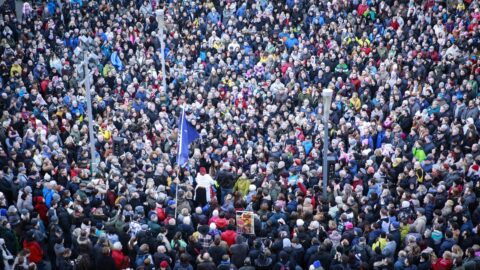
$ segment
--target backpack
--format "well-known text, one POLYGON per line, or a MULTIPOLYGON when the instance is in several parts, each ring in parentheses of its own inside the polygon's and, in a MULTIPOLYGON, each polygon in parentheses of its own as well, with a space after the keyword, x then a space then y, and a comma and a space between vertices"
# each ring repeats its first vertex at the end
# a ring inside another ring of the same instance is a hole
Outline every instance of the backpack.
POLYGON ((138 255, 136 256, 135 263, 135 267, 138 267, 144 265, 145 258, 146 260, 149 254, 147 253, 148 254, 138 255))
POLYGON ((369 255, 365 247, 359 246, 361 245, 356 245, 353 250, 354 254, 356 259, 360 261, 367 262, 370 260, 369 255))
POLYGON ((86 270, 91 269, 92 265, 90 256, 87 254, 81 254, 81 255, 77 257, 74 261, 74 269, 77 270, 86 270))

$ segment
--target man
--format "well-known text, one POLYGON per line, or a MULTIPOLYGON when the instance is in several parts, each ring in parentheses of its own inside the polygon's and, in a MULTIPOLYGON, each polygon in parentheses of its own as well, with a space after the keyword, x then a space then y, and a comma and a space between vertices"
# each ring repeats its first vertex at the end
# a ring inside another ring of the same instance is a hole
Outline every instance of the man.
POLYGON ((233 192, 233 188, 235 183, 236 176, 231 172, 231 168, 229 163, 224 163, 221 170, 218 172, 217 177, 217 181, 221 189, 220 196, 220 200, 222 205, 224 203, 224 199, 227 194, 231 194, 233 192))
POLYGON ((414 228, 416 232, 423 235, 425 231, 426 227, 427 220, 425 215, 425 211, 423 208, 419 208, 418 210, 417 208, 417 217, 413 224, 412 223, 412 228, 414 228))
POLYGON ((245 242, 245 238, 241 235, 237 235, 236 239, 236 243, 234 244, 230 247, 230 252, 232 255, 232 259, 231 257, 232 262, 235 266, 240 267, 242 266, 245 259, 247 257, 249 248, 247 243, 245 242))
POLYGON ((215 264, 213 262, 208 252, 206 252, 198 256, 197 261, 198 262, 197 266, 197 270, 213 270, 217 269, 215 264))

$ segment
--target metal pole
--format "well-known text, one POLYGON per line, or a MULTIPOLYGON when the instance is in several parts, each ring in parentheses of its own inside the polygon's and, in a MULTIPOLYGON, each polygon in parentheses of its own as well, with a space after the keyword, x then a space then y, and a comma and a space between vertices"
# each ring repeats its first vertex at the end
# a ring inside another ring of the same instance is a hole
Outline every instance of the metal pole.
POLYGON ((164 10, 160 9, 158 13, 157 12, 158 16, 159 38, 161 46, 161 55, 162 75, 162 86, 166 94, 167 90, 166 81, 165 60, 165 52, 164 33, 164 29, 165 25, 164 18, 164 10))
POLYGON ((325 111, 325 107, 324 109, 324 113, 325 112, 323 117, 324 127, 324 134, 323 139, 324 143, 323 148, 323 166, 322 170, 323 174, 323 195, 324 199, 327 199, 327 192, 328 172, 328 159, 327 161, 328 153, 328 139, 329 141, 328 132, 328 115, 325 111))
POLYGON ((329 119, 330 109, 333 93, 332 89, 325 89, 322 91, 323 105, 323 115, 324 133, 323 140, 324 142, 323 149, 323 197, 327 200, 327 192, 328 172, 328 146, 329 142, 328 129, 328 123, 329 119))
POLYGON ((90 74, 88 66, 89 59, 89 55, 87 54, 84 60, 84 69, 85 85, 87 105, 88 128, 89 130, 90 151, 91 157, 91 168, 92 176, 94 175, 93 174, 96 170, 95 155, 96 151, 95 150, 95 140, 93 130, 93 120, 94 122, 92 111, 92 107, 90 81, 90 74))

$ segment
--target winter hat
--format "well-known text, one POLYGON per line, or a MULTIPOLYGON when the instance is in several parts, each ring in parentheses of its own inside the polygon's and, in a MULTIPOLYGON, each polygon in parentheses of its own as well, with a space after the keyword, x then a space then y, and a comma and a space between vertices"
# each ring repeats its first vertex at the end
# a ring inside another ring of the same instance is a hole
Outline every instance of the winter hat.
POLYGON ((400 227, 400 223, 398 221, 394 221, 393 220, 392 225, 394 229, 399 229, 400 227))
POLYGON ((51 223, 55 223, 58 222, 58 218, 55 214, 54 216, 50 217, 50 221, 51 223))
POLYGON ((162 261, 160 264, 160 268, 167 268, 169 265, 167 261, 162 261))
POLYGON ((442 232, 438 230, 434 230, 432 233, 431 237, 434 241, 436 243, 440 243, 442 238, 443 238, 443 236, 442 232))
POLYGON ((122 246, 121 242, 118 241, 113 244, 113 249, 116 250, 122 250, 123 247, 122 246))
POLYGON ((304 223, 303 219, 297 219, 296 221, 296 225, 297 227, 301 227, 305 224, 304 223))
POLYGON ((320 226, 318 221, 315 220, 311 222, 308 227, 309 230, 317 230, 320 226))
POLYGON ((217 227, 215 223, 211 223, 209 226, 210 231, 211 230, 213 230, 217 229, 217 227))
POLYGON ((32 188, 30 186, 26 186, 24 189, 24 192, 29 193, 29 194, 32 193, 32 188))
POLYGON ((348 231, 349 230, 353 229, 353 224, 351 222, 347 222, 345 223, 345 227, 348 231))
POLYGON ((319 270, 323 269, 321 265, 321 262, 319 260, 315 260, 317 261, 314 261, 312 265, 310 265, 309 270, 319 270))
POLYGON ((17 215, 13 215, 13 216, 8 217, 8 220, 11 225, 14 226, 18 225, 20 222, 20 220, 18 216, 17 215))

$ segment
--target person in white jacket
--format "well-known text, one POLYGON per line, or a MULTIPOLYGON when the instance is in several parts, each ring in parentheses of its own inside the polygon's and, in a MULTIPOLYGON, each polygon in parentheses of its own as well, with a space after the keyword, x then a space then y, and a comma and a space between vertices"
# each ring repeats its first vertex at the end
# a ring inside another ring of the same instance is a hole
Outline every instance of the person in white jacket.
POLYGON ((209 202, 211 199, 211 190, 212 184, 213 186, 215 182, 211 176, 207 173, 205 168, 201 167, 198 174, 197 175, 196 180, 195 178, 197 185, 195 191, 195 196, 194 200, 198 202, 209 202), (201 188, 205 189, 205 195, 201 194, 198 192, 201 188), (205 196, 205 198, 202 198, 198 196, 205 196))
POLYGON ((10 251, 8 249, 5 244, 5 240, 2 238, 0 238, 0 250, 2 253, 2 255, 4 263, 4 269, 7 270, 11 270, 13 265, 14 257, 10 251))

